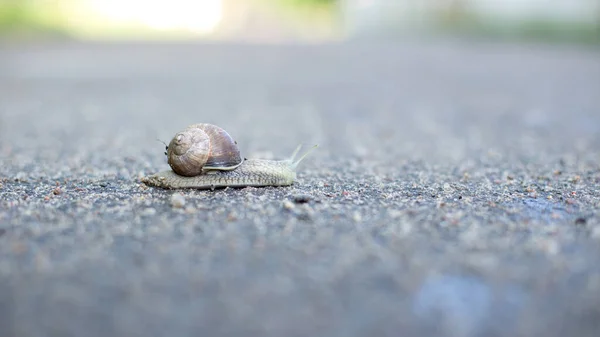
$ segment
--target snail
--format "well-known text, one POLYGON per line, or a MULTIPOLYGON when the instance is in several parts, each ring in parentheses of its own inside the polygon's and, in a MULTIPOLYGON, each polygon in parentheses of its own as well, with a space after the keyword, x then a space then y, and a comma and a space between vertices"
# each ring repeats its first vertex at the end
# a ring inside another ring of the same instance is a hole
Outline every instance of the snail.
POLYGON ((237 143, 226 131, 219 127, 211 124, 201 123, 203 124, 192 124, 182 131, 177 133, 166 147, 167 160, 171 170, 162 171, 142 178, 142 182, 149 186, 171 189, 188 188, 213 190, 217 188, 228 187, 235 187, 288 186, 293 184, 296 179, 296 170, 299 164, 317 145, 314 146, 300 157, 296 159, 302 145, 298 146, 290 157, 284 160, 246 159, 241 156, 237 143))

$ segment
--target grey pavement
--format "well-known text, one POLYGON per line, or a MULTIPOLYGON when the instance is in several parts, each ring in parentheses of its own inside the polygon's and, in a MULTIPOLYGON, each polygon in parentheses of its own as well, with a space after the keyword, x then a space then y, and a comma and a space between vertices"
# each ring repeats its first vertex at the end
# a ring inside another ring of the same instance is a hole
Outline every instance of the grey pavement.
POLYGON ((594 48, 476 43, 394 43, 383 42, 312 45, 239 45, 179 43, 59 43, 3 45, 0 50, 0 336, 581 336, 600 335, 600 51, 594 48), (210 191, 165 191, 143 186, 139 177, 168 168, 161 144, 190 123, 213 122, 232 133, 247 158, 284 158, 300 143, 320 145, 300 166, 297 183, 292 187, 229 189, 210 191), (172 205, 172 195, 182 193, 186 205, 172 205))

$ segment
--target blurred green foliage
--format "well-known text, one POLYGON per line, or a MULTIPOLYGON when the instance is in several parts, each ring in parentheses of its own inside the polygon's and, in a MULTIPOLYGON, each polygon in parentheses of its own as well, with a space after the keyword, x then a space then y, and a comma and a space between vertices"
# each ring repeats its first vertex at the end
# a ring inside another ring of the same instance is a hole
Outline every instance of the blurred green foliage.
MULTIPOLYGON (((524 22, 497 22, 488 18, 484 19, 471 12, 466 7, 458 7, 452 9, 438 12, 434 11, 429 14, 433 17, 432 26, 427 30, 438 34, 455 35, 498 39, 558 42, 571 42, 600 44, 600 18, 597 24, 571 23, 562 23, 543 20, 531 20, 524 22)), ((68 27, 66 14, 62 9, 69 4, 75 4, 78 0, 0 0, 0 37, 12 37, 16 38, 48 36, 55 37, 65 37, 74 32, 73 29, 83 29, 87 27, 68 27)), ((257 3, 279 9, 279 15, 295 25, 313 28, 308 30, 309 34, 320 30, 343 30, 337 5, 339 0, 252 0, 257 3), (334 28, 325 28, 329 26, 334 28)), ((107 31, 119 28, 106 25, 99 27, 107 31)))
POLYGON ((586 44, 600 44, 600 21, 596 23, 569 21, 557 21, 541 18, 533 18, 525 20, 517 20, 509 21, 482 17, 465 9, 461 10, 437 13, 433 29, 439 32, 463 36, 478 37, 499 40, 524 41, 581 43, 586 44))
POLYGON ((27 2, 21 1, 11 1, 5 0, 0 2, 0 30, 16 29, 18 27, 36 25, 38 24, 39 19, 34 11, 30 7, 27 2))
POLYGON ((62 24, 63 20, 62 14, 57 8, 57 6, 50 6, 53 1, 48 1, 44 3, 32 0, 0 0, 0 36, 8 36, 20 38, 31 36, 35 37, 52 35, 53 36, 65 36, 66 32, 63 28, 62 24))
POLYGON ((334 0, 281 0, 279 1, 286 2, 298 6, 329 6, 333 5, 338 1, 334 0))
POLYGON ((301 15, 308 12, 323 11, 335 12, 336 10, 335 6, 336 6, 339 0, 263 0, 272 6, 281 8, 285 8, 291 11, 296 11, 301 15))

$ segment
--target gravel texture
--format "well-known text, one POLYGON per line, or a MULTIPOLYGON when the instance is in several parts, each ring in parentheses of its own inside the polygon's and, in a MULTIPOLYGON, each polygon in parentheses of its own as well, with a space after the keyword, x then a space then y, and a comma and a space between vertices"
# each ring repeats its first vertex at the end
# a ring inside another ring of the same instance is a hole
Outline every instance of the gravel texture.
POLYGON ((1 336, 396 336, 598 336, 600 322, 600 50, 570 47, 445 43, 429 44, 381 42, 302 46, 277 46, 159 43, 4 45, 0 51, 0 324, 1 336), (144 186, 139 178, 167 168, 163 143, 189 123, 212 122, 232 133, 246 158, 287 158, 299 143, 320 145, 299 167, 297 183, 290 187, 168 191, 144 186))

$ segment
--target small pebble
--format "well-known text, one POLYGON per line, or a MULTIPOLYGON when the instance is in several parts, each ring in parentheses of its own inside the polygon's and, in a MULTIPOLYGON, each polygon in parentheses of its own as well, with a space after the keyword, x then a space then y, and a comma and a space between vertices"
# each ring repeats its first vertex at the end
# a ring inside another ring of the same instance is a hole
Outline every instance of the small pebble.
POLYGON ((182 194, 178 193, 174 193, 171 197, 170 202, 171 200, 171 206, 175 208, 182 208, 184 207, 186 202, 185 198, 182 194))
POLYGON ((239 216, 237 212, 233 211, 231 211, 227 216, 227 221, 234 221, 239 219, 239 216))
POLYGON ((283 207, 288 210, 290 210, 294 209, 295 206, 294 205, 292 202, 286 199, 286 200, 283 201, 283 207))
POLYGON ((298 194, 293 196, 293 201, 296 203, 300 204, 309 202, 312 198, 310 195, 306 194, 298 194))
POLYGON ((558 254, 560 250, 560 246, 556 240, 548 239, 550 240, 545 240, 541 242, 540 242, 539 246, 546 254, 550 255, 554 255, 558 254))
POLYGON ((311 221, 314 217, 315 213, 313 209, 307 205, 305 205, 302 209, 296 212, 295 212, 298 219, 300 220, 307 221, 311 221))
POLYGON ((155 214, 156 214, 156 209, 151 207, 145 209, 140 213, 145 216, 151 216, 155 214))
POLYGON ((395 219, 400 218, 403 214, 403 212, 401 210, 389 209, 387 212, 389 216, 393 219, 395 219))

